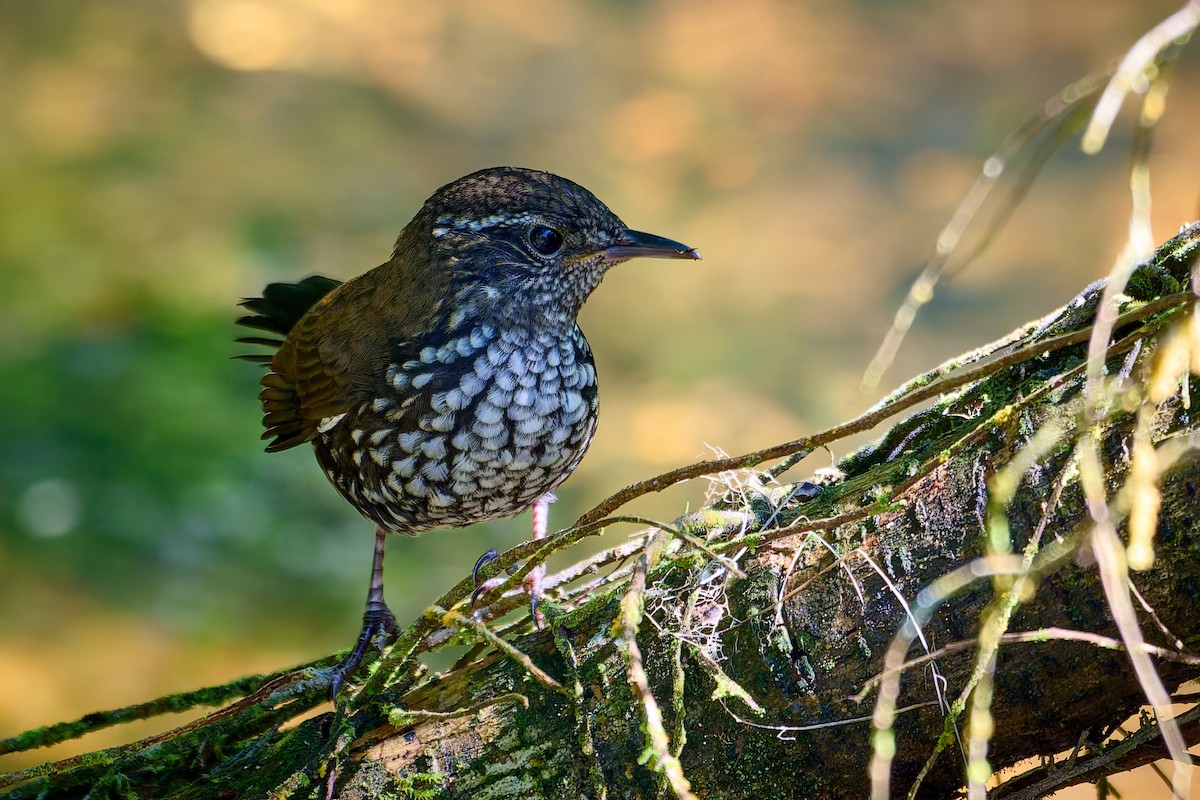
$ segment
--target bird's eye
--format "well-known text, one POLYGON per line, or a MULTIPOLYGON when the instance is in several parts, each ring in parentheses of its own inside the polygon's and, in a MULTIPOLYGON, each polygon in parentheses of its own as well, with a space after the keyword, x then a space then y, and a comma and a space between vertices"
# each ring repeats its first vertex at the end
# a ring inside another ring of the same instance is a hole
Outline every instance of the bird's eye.
POLYGON ((528 234, 528 240, 532 248, 538 253, 544 256, 550 256, 558 252, 563 244, 563 236, 556 230, 546 225, 536 224, 531 227, 528 234))

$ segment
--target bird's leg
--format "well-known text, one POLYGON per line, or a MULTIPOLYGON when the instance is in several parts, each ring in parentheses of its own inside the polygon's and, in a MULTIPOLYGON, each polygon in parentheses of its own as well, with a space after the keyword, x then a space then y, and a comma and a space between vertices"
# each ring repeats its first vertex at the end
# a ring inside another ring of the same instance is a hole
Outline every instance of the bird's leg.
POLYGON ((373 645, 381 649, 394 640, 399 630, 395 617, 384 600, 383 587, 383 567, 387 530, 377 525, 370 584, 363 619, 363 626, 358 639, 351 653, 334 668, 331 683, 331 694, 335 699, 345 681, 353 675, 360 665, 369 647, 373 645))
MULTIPOLYGON (((544 615, 537 609, 542 593, 542 586, 546 571, 545 564, 539 564, 528 573, 523 582, 524 588, 530 596, 530 606, 535 625, 540 630, 544 624, 544 615)), ((504 578, 497 576, 481 583, 479 573, 482 568, 498 557, 497 550, 491 549, 482 555, 475 564, 472 574, 476 587, 471 596, 471 606, 474 607, 482 596, 494 590, 504 582, 504 578)), ((551 492, 538 499, 532 507, 532 525, 534 541, 544 540, 547 535, 549 506, 556 498, 551 492)), ((514 569, 510 567, 510 574, 514 569)))
MULTIPOLYGON (((530 606, 535 626, 539 630, 544 627, 544 615, 537 609, 542 594, 543 582, 546 572, 545 564, 538 564, 527 574, 524 580, 524 586, 530 597, 530 606)), ((551 493, 547 493, 537 500, 532 509, 532 536, 534 541, 543 540, 547 537, 549 506, 557 498, 551 493)))

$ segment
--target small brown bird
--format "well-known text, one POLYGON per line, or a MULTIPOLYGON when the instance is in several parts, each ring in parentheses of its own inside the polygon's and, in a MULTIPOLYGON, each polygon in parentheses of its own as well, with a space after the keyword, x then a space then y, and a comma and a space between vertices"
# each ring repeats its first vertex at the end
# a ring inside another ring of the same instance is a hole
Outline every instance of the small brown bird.
POLYGON ((458 527, 534 509, 534 537, 544 537, 550 493, 570 475, 587 449, 597 424, 597 384, 592 353, 575 317, 610 267, 636 256, 700 259, 698 251, 670 239, 631 230, 588 190, 555 174, 501 166, 476 172, 437 190, 400 234, 389 261, 344 283, 315 275, 296 284, 270 284, 261 296, 241 303, 254 314, 238 319, 239 324, 271 332, 281 338, 247 337, 238 341, 275 347, 274 354, 243 357, 269 365, 261 394, 269 453, 311 442, 326 476, 349 502, 376 525, 376 543, 363 629, 353 652, 334 670, 333 693, 356 670, 369 645, 394 635, 397 623, 383 599, 382 566, 386 533, 413 535, 438 527, 458 527))

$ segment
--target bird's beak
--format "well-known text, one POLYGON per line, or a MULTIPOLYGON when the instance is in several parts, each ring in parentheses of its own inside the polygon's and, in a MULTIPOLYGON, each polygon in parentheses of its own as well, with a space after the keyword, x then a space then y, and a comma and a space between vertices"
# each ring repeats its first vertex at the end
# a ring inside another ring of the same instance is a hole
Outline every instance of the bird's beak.
POLYGON ((656 235, 633 230, 623 230, 611 245, 601 251, 602 260, 610 263, 638 257, 670 258, 700 260, 702 256, 697 250, 679 242, 656 235))

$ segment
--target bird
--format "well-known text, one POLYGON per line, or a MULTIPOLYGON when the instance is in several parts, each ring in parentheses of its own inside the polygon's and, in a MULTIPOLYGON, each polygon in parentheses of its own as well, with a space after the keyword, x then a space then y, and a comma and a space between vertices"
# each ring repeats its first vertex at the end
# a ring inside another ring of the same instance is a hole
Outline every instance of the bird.
MULTIPOLYGON (((295 283, 274 283, 239 304, 250 312, 237 323, 267 334, 239 337, 241 343, 268 347, 270 351, 239 356, 266 366, 260 394, 268 453, 311 444, 327 479, 354 508, 375 525, 375 546, 362 629, 351 653, 334 668, 331 684, 334 698, 373 644, 382 648, 399 630, 383 593, 383 558, 389 534, 415 535, 437 528, 455 528, 533 510, 534 539, 545 537, 547 511, 554 491, 579 464, 595 432, 599 405, 593 354, 575 317, 611 267, 635 257, 699 260, 700 252, 675 240, 630 229, 602 202, 581 185, 546 171, 504 166, 476 171, 437 189, 402 230, 386 263, 343 282, 315 275, 295 283)), ((537 617, 538 580, 526 579, 537 617)))

